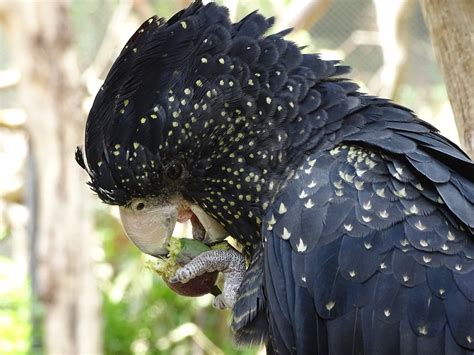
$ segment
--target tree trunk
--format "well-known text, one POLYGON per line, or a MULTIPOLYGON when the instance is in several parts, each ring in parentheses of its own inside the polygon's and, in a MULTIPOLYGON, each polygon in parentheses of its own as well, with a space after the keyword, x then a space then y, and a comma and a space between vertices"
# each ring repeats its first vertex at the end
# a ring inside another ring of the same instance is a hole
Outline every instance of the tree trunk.
POLYGON ((12 62, 22 74, 18 89, 21 103, 27 114, 26 124, 36 162, 38 181, 38 241, 37 258, 38 294, 43 307, 45 352, 51 354, 98 354, 102 353, 101 332, 101 301, 93 271, 91 252, 93 245, 91 218, 87 210, 88 195, 85 191, 84 174, 74 161, 75 144, 83 142, 84 116, 80 110, 85 90, 81 85, 75 52, 72 45, 73 35, 69 15, 68 2, 60 0, 46 2, 0 1, 0 24, 3 24, 12 54, 12 62))
POLYGON ((449 98, 451 103, 461 143, 469 155, 474 159, 474 37, 474 1, 470 0, 421 0, 423 14, 432 40, 435 53, 445 80, 449 98))

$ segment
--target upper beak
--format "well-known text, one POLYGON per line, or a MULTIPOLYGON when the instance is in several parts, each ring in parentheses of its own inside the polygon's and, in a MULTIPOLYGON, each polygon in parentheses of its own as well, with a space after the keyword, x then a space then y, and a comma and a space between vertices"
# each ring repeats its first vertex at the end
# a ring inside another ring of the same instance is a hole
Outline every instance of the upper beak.
POLYGON ((144 253, 154 256, 163 256, 168 254, 168 244, 177 221, 178 211, 175 205, 165 205, 148 210, 142 213, 138 213, 124 207, 119 207, 121 221, 124 229, 129 239, 144 253))

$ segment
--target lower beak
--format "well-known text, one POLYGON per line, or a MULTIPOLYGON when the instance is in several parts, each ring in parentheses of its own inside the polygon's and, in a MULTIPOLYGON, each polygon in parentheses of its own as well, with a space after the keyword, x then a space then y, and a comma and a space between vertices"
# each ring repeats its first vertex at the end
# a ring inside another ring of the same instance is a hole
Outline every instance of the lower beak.
POLYGON ((171 205, 157 207, 142 213, 133 212, 129 209, 122 207, 119 208, 121 221, 128 238, 143 252, 156 257, 163 256, 168 254, 168 245, 178 217, 178 211, 176 207, 171 205))
POLYGON ((224 240, 229 234, 216 220, 211 217, 201 208, 197 205, 192 205, 190 208, 197 218, 201 224, 205 231, 205 234, 203 240, 206 244, 210 244, 216 242, 224 240))

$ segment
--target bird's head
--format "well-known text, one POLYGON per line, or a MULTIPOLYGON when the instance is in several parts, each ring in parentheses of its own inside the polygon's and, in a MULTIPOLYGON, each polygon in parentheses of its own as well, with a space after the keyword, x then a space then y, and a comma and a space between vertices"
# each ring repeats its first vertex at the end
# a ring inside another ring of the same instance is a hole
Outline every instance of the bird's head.
MULTIPOLYGON (((153 255, 164 254, 176 221, 197 217, 198 224, 205 228, 207 242, 222 239, 231 234, 248 240, 258 235, 259 218, 277 184, 273 179, 278 166, 283 162, 287 133, 277 129, 275 119, 268 120, 267 116, 283 108, 273 101, 272 85, 281 85, 270 78, 268 70, 256 61, 264 55, 259 39, 273 22, 255 13, 248 24, 231 24, 226 9, 213 4, 204 6, 198 1, 166 21, 153 17, 144 23, 131 38, 116 60, 96 97, 87 120, 84 151, 78 150, 76 160, 89 173, 91 187, 105 203, 119 205, 122 222, 128 236, 143 252, 153 255)), ((279 55, 277 45, 268 40, 267 61, 276 62, 279 55)), ((281 76, 287 69, 281 65, 281 76)))
MULTIPOLYGON (((348 104, 357 107, 359 100, 354 96, 351 101, 343 90, 332 92, 330 101, 322 104, 322 94, 316 86, 323 79, 347 73, 347 67, 337 65, 337 61, 323 61, 317 55, 303 54, 295 44, 284 39, 289 30, 264 37, 274 20, 253 12, 237 23, 230 23, 227 9, 213 3, 203 6, 200 0, 167 21, 154 17, 146 21, 130 39, 114 63, 95 99, 86 124, 84 152, 78 151, 75 158, 89 174, 91 187, 105 203, 119 205, 124 226, 129 236, 145 253, 156 255, 165 253, 168 240, 176 221, 193 220, 198 228, 206 231, 205 240, 216 241, 230 235, 246 246, 249 253, 259 248, 261 219, 272 200, 288 178, 296 174, 295 169, 310 152, 340 138, 335 132, 341 124, 337 119, 326 128, 327 110, 333 110, 335 119, 341 117, 338 113, 349 111, 348 104)), ((329 83, 322 91, 335 90, 329 83)))

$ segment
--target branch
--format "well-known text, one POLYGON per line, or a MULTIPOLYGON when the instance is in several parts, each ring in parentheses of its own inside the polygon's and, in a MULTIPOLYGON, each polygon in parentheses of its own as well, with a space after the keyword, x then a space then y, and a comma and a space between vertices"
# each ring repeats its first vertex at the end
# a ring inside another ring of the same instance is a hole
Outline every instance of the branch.
POLYGON ((377 19, 377 23, 379 30, 379 42, 383 53, 384 63, 379 76, 377 77, 380 81, 378 85, 380 89, 379 95, 398 101, 400 84, 402 83, 404 74, 409 63, 407 53, 407 49, 409 42, 409 31, 408 22, 410 13, 414 10, 415 0, 393 0, 388 2, 385 0, 373 0, 376 11, 377 19))
POLYGON ((474 0, 422 0, 421 5, 426 24, 429 30, 436 57, 444 77, 450 102, 452 106, 456 124, 460 135, 460 141, 470 156, 474 158, 474 75, 474 35, 474 21, 474 0))
POLYGON ((285 28, 294 28, 294 30, 308 30, 326 13, 333 1, 334 0, 304 0, 300 1, 293 1, 289 7, 285 10, 287 17, 283 19, 281 25, 285 28))
POLYGON ((351 53, 356 50, 359 46, 363 45, 380 46, 379 39, 377 32, 374 31, 356 30, 345 40, 339 47, 339 50, 343 53, 345 58, 351 53))

